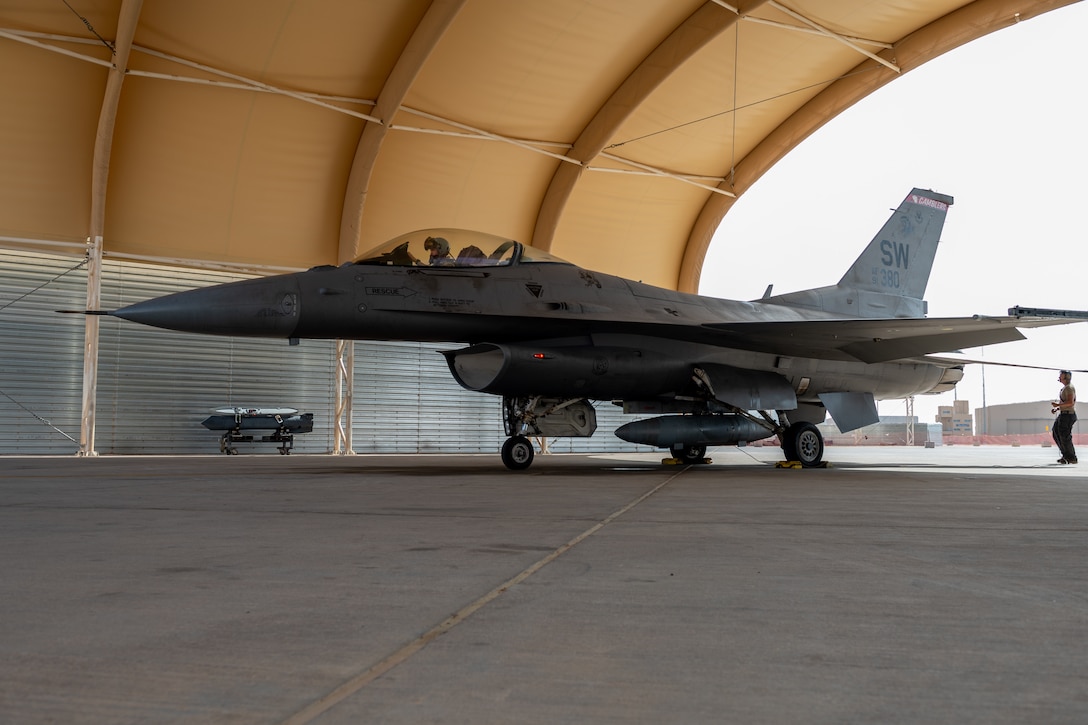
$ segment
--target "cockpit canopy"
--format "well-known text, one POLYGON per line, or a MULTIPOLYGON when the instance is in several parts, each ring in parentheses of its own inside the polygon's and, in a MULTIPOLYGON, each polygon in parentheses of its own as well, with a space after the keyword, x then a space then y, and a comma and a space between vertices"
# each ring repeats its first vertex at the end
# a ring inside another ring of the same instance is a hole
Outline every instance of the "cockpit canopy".
POLYGON ((489 267, 536 263, 570 264, 548 253, 499 236, 476 231, 448 228, 434 228, 407 233, 394 238, 362 255, 353 262, 357 265, 426 266, 463 268, 489 267))

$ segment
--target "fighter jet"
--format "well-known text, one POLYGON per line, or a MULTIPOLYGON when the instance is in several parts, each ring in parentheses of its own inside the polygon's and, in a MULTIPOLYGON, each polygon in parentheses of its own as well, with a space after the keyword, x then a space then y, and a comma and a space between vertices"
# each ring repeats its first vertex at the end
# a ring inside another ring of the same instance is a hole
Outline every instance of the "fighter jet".
POLYGON ((664 448, 684 462, 703 461, 707 446, 740 444, 778 436, 785 458, 809 468, 821 465, 825 445, 817 425, 829 414, 842 433, 879 421, 875 400, 948 391, 963 377, 963 363, 929 354, 1024 339, 1018 329, 1070 322, 1046 318, 991 316, 927 318, 923 297, 952 196, 914 188, 836 285, 771 296, 752 301, 726 300, 668 290, 579 267, 526 244, 482 232, 442 228, 406 233, 346 264, 180 292, 100 314, 177 331, 236 336, 444 342, 465 345, 442 353, 455 380, 466 389, 501 396, 506 433, 501 458, 510 470, 528 469, 535 454, 529 436, 591 436, 596 428, 594 401, 608 401, 641 418, 619 428, 615 434, 626 441, 664 448))

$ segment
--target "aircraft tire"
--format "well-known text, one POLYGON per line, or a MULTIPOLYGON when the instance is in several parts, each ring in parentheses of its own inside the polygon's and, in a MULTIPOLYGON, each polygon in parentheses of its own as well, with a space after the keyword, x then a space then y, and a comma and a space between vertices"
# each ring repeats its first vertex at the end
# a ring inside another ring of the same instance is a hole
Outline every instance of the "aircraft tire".
POLYGON ((502 447, 501 456, 504 465, 511 470, 525 470, 531 465, 534 457, 534 449, 532 444, 525 436, 515 436, 506 440, 502 447))
POLYGON ((678 443, 671 446, 670 451, 673 457, 685 463, 692 464, 702 462, 705 456, 707 446, 699 444, 682 444, 678 443))
POLYGON ((803 467, 816 467, 821 463, 824 450, 824 444, 821 433, 814 424, 807 422, 799 422, 790 426, 783 435, 782 447, 786 460, 800 462, 803 467))

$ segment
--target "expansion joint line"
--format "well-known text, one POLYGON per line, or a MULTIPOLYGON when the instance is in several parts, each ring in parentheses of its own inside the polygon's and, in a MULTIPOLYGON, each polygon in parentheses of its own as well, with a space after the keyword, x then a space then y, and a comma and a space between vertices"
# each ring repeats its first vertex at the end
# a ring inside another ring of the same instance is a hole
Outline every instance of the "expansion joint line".
POLYGON ((353 677, 284 721, 282 725, 305 725, 412 657, 432 642, 466 620, 479 610, 531 576, 642 503, 663 489, 691 467, 687 466, 639 496, 519 573, 453 614, 417 638, 366 670, 353 677))

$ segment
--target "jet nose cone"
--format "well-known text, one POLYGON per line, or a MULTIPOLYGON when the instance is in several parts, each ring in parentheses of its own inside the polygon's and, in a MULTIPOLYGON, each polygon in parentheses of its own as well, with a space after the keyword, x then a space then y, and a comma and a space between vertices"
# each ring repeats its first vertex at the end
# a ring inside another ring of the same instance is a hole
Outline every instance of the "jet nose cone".
POLYGON ((112 316, 147 325, 178 331, 224 335, 266 337, 291 337, 299 318, 299 287, 293 274, 231 283, 177 293, 131 305, 112 312, 112 316))

